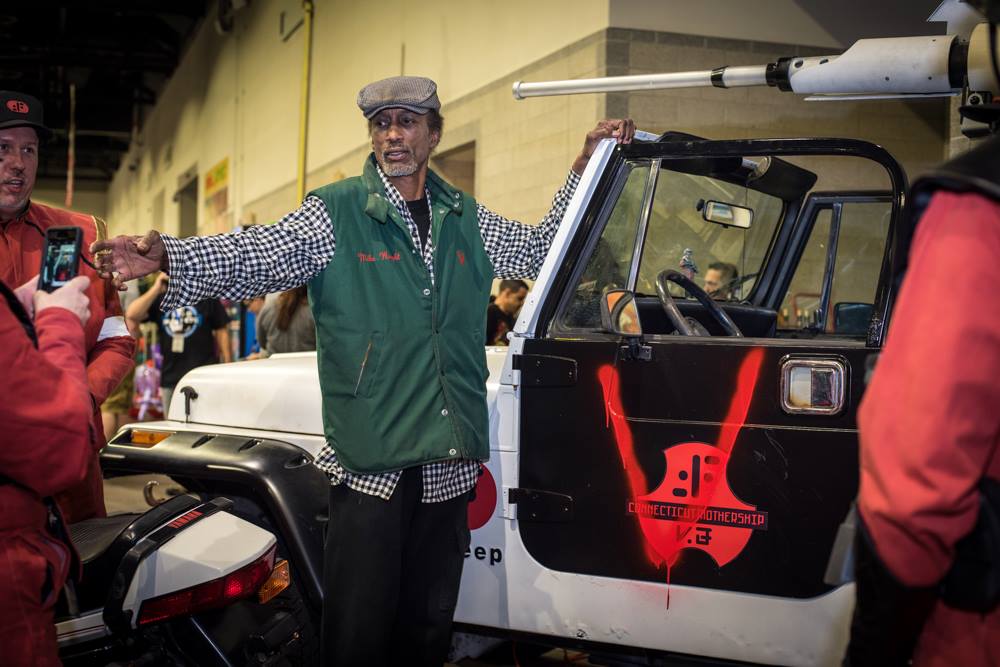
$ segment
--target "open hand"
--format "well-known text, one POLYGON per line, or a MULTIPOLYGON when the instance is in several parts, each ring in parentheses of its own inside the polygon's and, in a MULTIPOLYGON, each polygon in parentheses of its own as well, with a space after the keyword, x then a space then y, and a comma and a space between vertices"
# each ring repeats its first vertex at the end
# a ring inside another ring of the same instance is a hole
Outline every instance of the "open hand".
POLYGON ((599 143, 604 139, 613 138, 620 144, 630 144, 635 134, 635 125, 633 119, 605 119, 598 122, 597 126, 586 135, 584 146, 572 167, 576 174, 581 175, 599 143))
POLYGON ((90 245, 90 251, 95 257, 98 273, 103 278, 111 277, 118 290, 126 290, 125 282, 159 271, 167 269, 167 258, 166 249, 158 231, 151 230, 143 236, 118 236, 110 239, 97 241, 90 245))

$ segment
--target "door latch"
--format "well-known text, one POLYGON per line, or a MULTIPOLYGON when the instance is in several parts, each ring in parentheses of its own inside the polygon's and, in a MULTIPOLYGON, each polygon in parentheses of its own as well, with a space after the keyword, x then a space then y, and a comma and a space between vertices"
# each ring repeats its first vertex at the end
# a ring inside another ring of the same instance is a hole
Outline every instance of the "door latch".
POLYGON ((847 371, 845 360, 837 358, 803 358, 789 355, 783 359, 780 366, 780 397, 783 410, 790 414, 823 415, 835 415, 841 412, 845 404, 847 371))

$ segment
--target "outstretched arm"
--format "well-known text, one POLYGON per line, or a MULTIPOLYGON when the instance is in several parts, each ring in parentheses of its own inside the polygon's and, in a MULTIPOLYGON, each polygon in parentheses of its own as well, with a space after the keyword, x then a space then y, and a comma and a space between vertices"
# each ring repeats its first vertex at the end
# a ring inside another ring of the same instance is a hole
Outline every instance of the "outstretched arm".
POLYGON ((99 266, 104 273, 116 273, 116 284, 160 270, 168 271, 171 278, 163 303, 165 309, 198 302, 209 297, 237 299, 294 288, 305 283, 321 271, 333 257, 335 245, 332 223, 326 207, 318 198, 308 197, 299 208, 272 225, 255 226, 244 231, 205 237, 176 238, 153 231, 142 237, 118 237, 93 244, 91 252, 111 251, 99 257, 99 266))
POLYGON ((499 278, 536 278, 557 230, 580 179, 576 173, 571 170, 564 185, 556 192, 549 211, 538 225, 531 225, 508 219, 479 204, 477 212, 480 230, 486 252, 493 264, 495 276, 499 278))
POLYGON ((477 211, 480 229, 485 249, 493 264, 495 275, 500 278, 535 278, 540 270, 556 232, 583 173, 598 144, 604 139, 613 138, 619 143, 631 143, 636 129, 631 119, 601 120, 593 130, 587 134, 583 148, 575 160, 565 183, 555 195, 550 209, 539 225, 530 225, 505 218, 480 205, 477 211))

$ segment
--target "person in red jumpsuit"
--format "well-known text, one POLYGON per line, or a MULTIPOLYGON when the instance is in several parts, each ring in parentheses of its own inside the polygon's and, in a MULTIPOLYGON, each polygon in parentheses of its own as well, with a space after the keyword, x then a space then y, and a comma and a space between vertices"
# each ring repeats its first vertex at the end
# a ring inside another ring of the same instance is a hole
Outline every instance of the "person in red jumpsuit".
POLYGON ((91 278, 87 293, 90 299, 90 318, 84 326, 87 355, 87 376, 93 408, 92 418, 95 425, 91 441, 92 449, 86 479, 56 497, 69 523, 105 514, 102 479, 97 452, 104 444, 100 405, 126 374, 133 369, 134 340, 126 328, 117 291, 109 280, 101 280, 93 269, 88 247, 102 234, 99 225, 104 225, 94 217, 53 208, 29 201, 37 174, 39 142, 50 134, 43 123, 41 103, 33 97, 16 92, 0 91, 0 279, 10 286, 19 286, 39 272, 45 240, 45 230, 54 226, 77 226, 83 230, 83 261, 79 266, 80 274, 91 278))
POLYGON ((91 457, 92 407, 87 382, 84 322, 89 320, 89 278, 78 277, 52 293, 36 292, 30 300, 25 293, 35 290, 22 288, 17 295, 0 281, 0 366, 5 370, 0 387, 0 423, 4 424, 0 452, 0 663, 8 667, 50 667, 59 665, 52 610, 74 562, 72 548, 54 529, 44 499, 84 480, 91 457), (34 324, 18 296, 36 312, 34 324))
POLYGON ((954 565, 957 544, 975 528, 981 509, 980 485, 986 480, 1000 480, 1000 138, 994 138, 918 181, 909 197, 911 207, 921 210, 886 343, 859 411, 861 477, 858 504, 862 526, 857 553, 858 601, 845 665, 896 665, 981 667, 1000 665, 1000 609, 972 611, 949 606, 943 599, 940 585, 954 565))

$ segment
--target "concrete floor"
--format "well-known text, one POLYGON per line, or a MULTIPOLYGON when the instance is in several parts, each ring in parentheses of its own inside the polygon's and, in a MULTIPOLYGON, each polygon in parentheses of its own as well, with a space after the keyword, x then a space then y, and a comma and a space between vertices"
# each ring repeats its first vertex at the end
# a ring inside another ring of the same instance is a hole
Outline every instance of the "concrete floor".
POLYGON ((175 489, 181 488, 168 477, 161 475, 134 475, 113 478, 106 480, 104 484, 105 502, 108 514, 133 513, 144 512, 150 508, 143 498, 143 490, 147 483, 152 482, 158 483, 153 489, 154 497, 158 499, 163 499, 167 497, 166 490, 171 487, 175 489))

